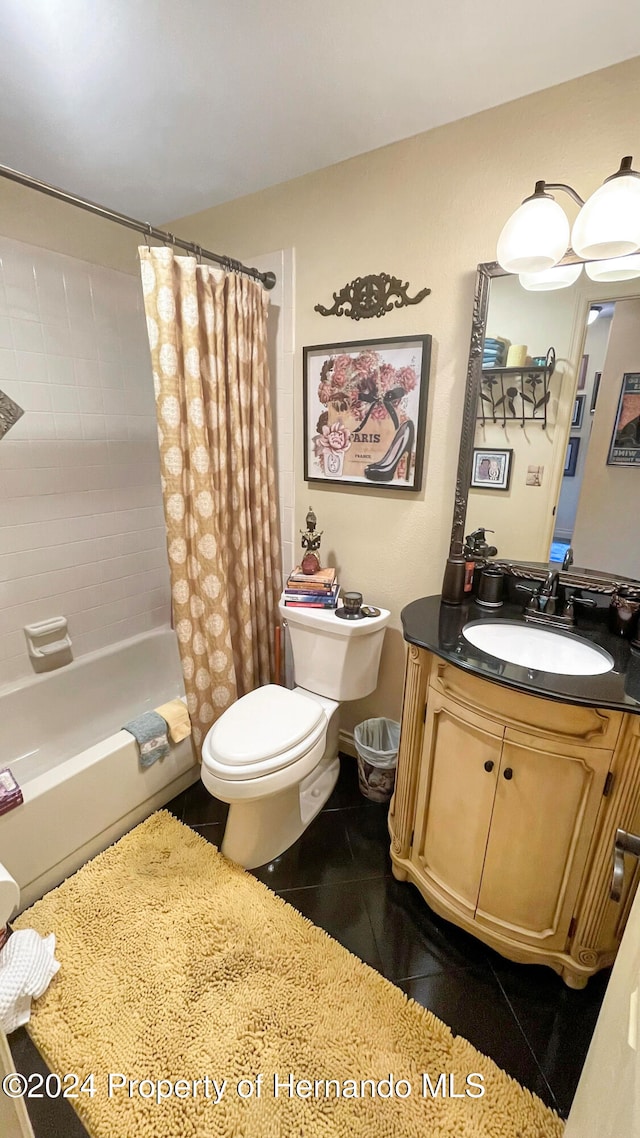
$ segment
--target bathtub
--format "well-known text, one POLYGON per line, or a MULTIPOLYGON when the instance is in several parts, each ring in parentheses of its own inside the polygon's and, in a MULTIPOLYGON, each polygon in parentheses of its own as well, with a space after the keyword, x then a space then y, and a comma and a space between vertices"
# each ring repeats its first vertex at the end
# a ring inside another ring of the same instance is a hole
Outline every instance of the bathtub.
POLYGON ((0 689, 0 768, 9 767, 23 790, 24 803, 0 818, 0 861, 21 886, 21 909, 27 906, 197 779, 199 770, 189 738, 171 748, 170 755, 147 768, 141 768, 134 739, 120 727, 135 716, 184 693, 176 641, 172 629, 160 628, 85 656, 60 669, 0 689))

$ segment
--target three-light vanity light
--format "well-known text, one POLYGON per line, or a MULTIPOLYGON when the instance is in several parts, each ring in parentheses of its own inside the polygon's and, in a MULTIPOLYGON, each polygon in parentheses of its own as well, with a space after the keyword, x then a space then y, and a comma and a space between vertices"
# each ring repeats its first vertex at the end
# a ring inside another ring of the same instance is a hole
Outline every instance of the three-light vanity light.
POLYGON ((597 282, 620 281, 640 276, 640 173, 632 169, 632 157, 624 157, 617 172, 610 176, 585 202, 570 185, 537 181, 533 194, 524 200, 507 221, 498 240, 497 261, 507 272, 518 274, 521 285, 529 291, 545 291, 567 287, 576 282, 582 270, 582 263, 560 263, 568 253, 583 259, 588 277, 597 282), (564 211, 549 190, 565 192, 581 207, 572 229, 564 211))

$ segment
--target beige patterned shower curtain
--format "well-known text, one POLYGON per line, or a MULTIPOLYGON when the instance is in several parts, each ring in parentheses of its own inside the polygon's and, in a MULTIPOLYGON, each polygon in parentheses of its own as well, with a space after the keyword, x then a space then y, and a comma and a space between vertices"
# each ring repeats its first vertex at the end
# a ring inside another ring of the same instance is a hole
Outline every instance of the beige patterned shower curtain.
POLYGON ((236 698, 274 678, 274 633, 281 582, 281 566, 267 356, 268 295, 258 282, 200 264, 193 258, 175 256, 171 248, 140 248, 139 253, 156 399, 162 482, 174 619, 195 743, 198 751, 209 727, 236 698))

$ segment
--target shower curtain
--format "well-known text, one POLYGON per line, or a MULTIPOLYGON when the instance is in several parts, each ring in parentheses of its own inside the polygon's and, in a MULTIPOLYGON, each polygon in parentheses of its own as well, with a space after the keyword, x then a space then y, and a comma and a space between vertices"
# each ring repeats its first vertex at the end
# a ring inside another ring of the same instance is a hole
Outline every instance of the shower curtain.
POLYGON ((174 620, 197 753, 210 726, 235 699, 274 677, 274 635, 282 580, 267 357, 268 295, 258 282, 197 263, 194 258, 174 256, 172 249, 140 247, 139 254, 155 390, 163 494, 174 620))

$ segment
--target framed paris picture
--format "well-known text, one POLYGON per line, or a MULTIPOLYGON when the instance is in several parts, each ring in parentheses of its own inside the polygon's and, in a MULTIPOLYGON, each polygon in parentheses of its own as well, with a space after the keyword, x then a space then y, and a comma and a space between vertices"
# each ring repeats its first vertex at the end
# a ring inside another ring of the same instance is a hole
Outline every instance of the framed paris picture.
POLYGON ((431 340, 429 334, 306 347, 303 351, 304 411, 304 476, 307 481, 393 490, 420 491, 422 484, 431 340))

